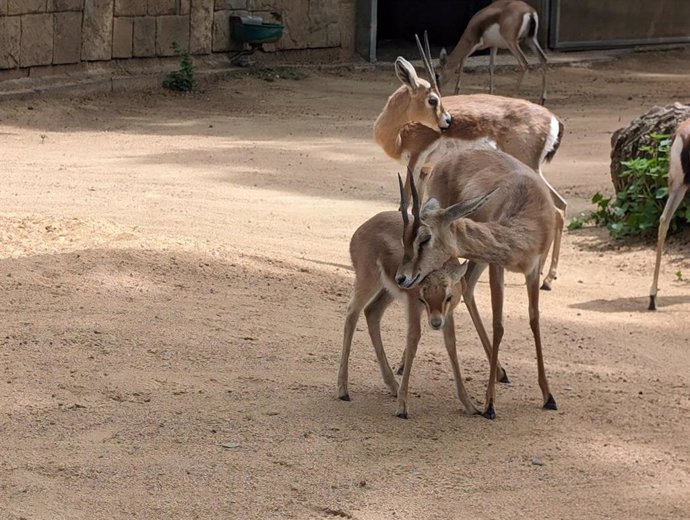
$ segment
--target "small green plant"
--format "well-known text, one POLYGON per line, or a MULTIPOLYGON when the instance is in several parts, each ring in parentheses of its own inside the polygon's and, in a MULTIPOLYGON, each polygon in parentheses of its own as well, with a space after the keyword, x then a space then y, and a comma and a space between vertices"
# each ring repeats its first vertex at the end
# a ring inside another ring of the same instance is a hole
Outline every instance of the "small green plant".
POLYGON ((48 136, 45 134, 40 134, 41 144, 45 144, 44 143, 48 136))
MULTIPOLYGON (((598 191, 591 199, 597 208, 589 214, 572 220, 567 229, 578 229, 586 223, 591 222, 598 226, 605 226, 615 239, 633 235, 643 235, 656 230, 668 196, 667 180, 669 163, 668 156, 671 140, 668 135, 651 134, 652 144, 640 148, 640 156, 622 163, 626 167, 621 176, 626 182, 626 187, 613 197, 606 197, 598 191)), ((671 231, 675 230, 690 223, 690 204, 684 200, 671 223, 671 231)))
POLYGON ((163 83, 164 87, 174 91, 183 92, 191 92, 195 87, 196 83, 194 67, 189 53, 180 47, 176 41, 172 45, 175 52, 180 57, 180 69, 169 73, 163 83))
POLYGON ((685 281, 682 271, 681 272, 680 270, 675 273, 676 279, 676 280, 680 282, 685 281))

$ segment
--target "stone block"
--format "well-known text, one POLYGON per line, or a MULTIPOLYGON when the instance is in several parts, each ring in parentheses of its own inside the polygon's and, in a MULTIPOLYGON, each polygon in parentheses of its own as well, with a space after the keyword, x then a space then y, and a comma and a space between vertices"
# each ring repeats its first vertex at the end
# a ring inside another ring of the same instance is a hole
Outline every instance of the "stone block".
POLYGON ((0 0, 0 16, 3 16, 7 14, 7 0, 0 0))
POLYGON ((207 54, 212 52, 213 10, 214 4, 214 0, 192 0, 191 4, 190 21, 190 48, 189 52, 192 54, 207 54))
POLYGON ((53 64, 67 64, 79 62, 81 57, 82 12, 62 12, 54 14, 54 37, 53 64))
POLYGON ((113 41, 112 58, 131 58, 133 53, 133 18, 123 17, 116 17, 113 21, 113 41))
POLYGON ((112 24, 113 0, 86 0, 85 5, 83 21, 83 30, 82 59, 87 61, 110 60, 112 55, 112 24))
POLYGON ((232 45, 230 37, 230 26, 229 21, 232 11, 226 11, 218 11, 214 12, 212 46, 214 52, 222 52, 230 50, 232 45))
POLYGON ((172 56, 176 54, 172 45, 175 41, 182 49, 189 50, 189 40, 190 16, 160 16, 156 18, 156 56, 172 56))
POLYGON ((182 15, 186 15, 190 14, 191 4, 191 0, 178 0, 180 1, 179 6, 179 12, 178 14, 182 15))
POLYGON ((337 0, 321 0, 319 1, 311 1, 309 4, 308 13, 309 23, 312 30, 320 29, 333 23, 338 23, 339 5, 337 0))
POLYGON ((84 0, 48 0, 48 11, 51 12, 79 11, 82 11, 84 7, 84 0))
POLYGON ((176 14, 177 10, 177 0, 148 0, 148 14, 153 16, 168 15, 172 15, 176 14))
POLYGON ((0 17, 0 69, 7 69, 19 66, 20 53, 21 17, 0 17))
POLYGON ((147 14, 147 0, 115 0, 114 13, 115 17, 122 16, 138 16, 147 14))
POLYGON ((214 9, 217 11, 226 10, 244 10, 248 9, 248 0, 215 0, 215 5, 214 9))
POLYGON ((53 15, 49 14, 30 14, 21 17, 21 35, 20 66, 24 67, 40 65, 48 65, 52 63, 53 55, 53 15))
POLYGON ((156 55, 156 19, 153 17, 134 18, 133 29, 133 57, 151 57, 156 55))
POLYGON ((18 15, 40 13, 46 12, 46 6, 47 0, 7 0, 7 7, 8 15, 18 15))

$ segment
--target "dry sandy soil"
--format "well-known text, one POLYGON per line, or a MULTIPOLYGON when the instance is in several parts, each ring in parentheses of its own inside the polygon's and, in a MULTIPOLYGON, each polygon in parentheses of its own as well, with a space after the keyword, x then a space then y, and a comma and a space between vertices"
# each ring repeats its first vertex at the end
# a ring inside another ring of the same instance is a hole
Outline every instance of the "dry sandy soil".
MULTIPOLYGON (((551 293, 542 293, 542 323, 547 371, 560 408, 556 413, 542 410, 523 282, 517 274, 507 277, 506 330, 501 356, 513 382, 499 387, 496 421, 465 415, 453 393, 450 369, 440 335, 425 328, 411 382, 410 420, 395 418, 395 402, 383 385, 362 320, 356 334, 351 363, 351 403, 337 401, 335 387, 343 320, 353 278, 348 259, 348 240, 358 225, 378 211, 397 208, 395 173, 401 170, 371 142, 372 121, 397 83, 391 71, 340 72, 269 82, 250 76, 206 85, 192 97, 154 92, 74 99, 41 98, 0 103, 1 186, 0 191, 0 519, 308 519, 567 519, 687 519, 690 508, 690 283, 676 280, 676 270, 690 275, 688 234, 671 239, 663 268, 658 313, 646 312, 654 245, 613 244, 602 230, 587 229, 565 234, 560 276, 551 293)), ((561 67, 550 72, 550 107, 566 121, 564 145, 545 173, 571 202, 570 217, 586 207, 592 192, 610 189, 607 172, 610 133, 653 105, 690 99, 689 51, 633 54, 610 63, 561 67)), ((461 365, 475 401, 483 399, 488 365, 463 308, 457 319, 461 365)), ((399 305, 384 317, 384 342, 393 361, 401 355, 405 326, 399 305)), ((499 92, 510 92, 515 75, 501 72, 499 92)), ((489 310, 487 282, 478 287, 480 310, 489 310)), ((486 74, 467 75, 474 91, 486 86, 486 74)), ((532 73, 524 92, 536 98, 539 76, 532 73)))

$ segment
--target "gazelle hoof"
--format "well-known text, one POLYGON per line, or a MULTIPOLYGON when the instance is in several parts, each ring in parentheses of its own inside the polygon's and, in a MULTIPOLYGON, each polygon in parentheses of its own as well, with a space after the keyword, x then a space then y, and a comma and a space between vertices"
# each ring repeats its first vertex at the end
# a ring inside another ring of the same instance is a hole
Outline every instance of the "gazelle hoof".
POLYGON ((655 299, 656 299, 656 296, 652 295, 650 295, 650 299, 649 303, 648 310, 654 311, 657 310, 655 299))
POLYGON ((496 414, 492 403, 482 415, 485 418, 490 420, 494 420, 496 418, 496 414))
POLYGON ((337 398, 340 400, 344 401, 348 401, 349 402, 351 400, 349 394, 346 393, 346 394, 341 395, 337 398))
POLYGON ((408 415, 406 411, 404 412, 400 412, 396 413, 396 416, 399 418, 404 419, 408 419, 408 415))
POLYGON ((504 384, 508 384, 510 383, 510 379, 508 378, 507 373, 504 369, 503 372, 503 376, 497 381, 504 384))
POLYGON ((557 410, 558 408, 556 402, 554 398, 550 393, 543 407, 544 409, 553 410, 557 410))
POLYGON ((550 291, 552 290, 551 283, 546 280, 545 279, 540 288, 541 290, 550 291))
POLYGON ((396 375, 401 376, 403 375, 404 369, 404 365, 401 365, 396 372, 396 375))

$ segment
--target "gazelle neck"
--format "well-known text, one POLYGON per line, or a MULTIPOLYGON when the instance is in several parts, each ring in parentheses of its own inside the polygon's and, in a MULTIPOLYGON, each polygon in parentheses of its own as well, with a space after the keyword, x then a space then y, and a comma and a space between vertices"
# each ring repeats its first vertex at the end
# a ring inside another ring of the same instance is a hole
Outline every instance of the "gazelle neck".
POLYGON ((447 59, 446 70, 451 71, 453 74, 463 61, 467 58, 474 48, 479 42, 473 41, 464 34, 463 35, 455 47, 448 55, 447 59))
POLYGON ((462 218, 452 223, 450 229, 453 236, 450 246, 454 251, 455 256, 469 259, 476 262, 506 266, 511 264, 511 254, 515 240, 513 235, 507 226, 494 222, 477 222, 466 218, 462 218))
POLYGON ((408 122, 408 118, 407 113, 410 100, 407 87, 401 86, 389 97, 387 102, 374 124, 374 140, 383 148, 387 155, 396 160, 400 158, 402 152, 400 148, 399 132, 403 125, 408 122))

